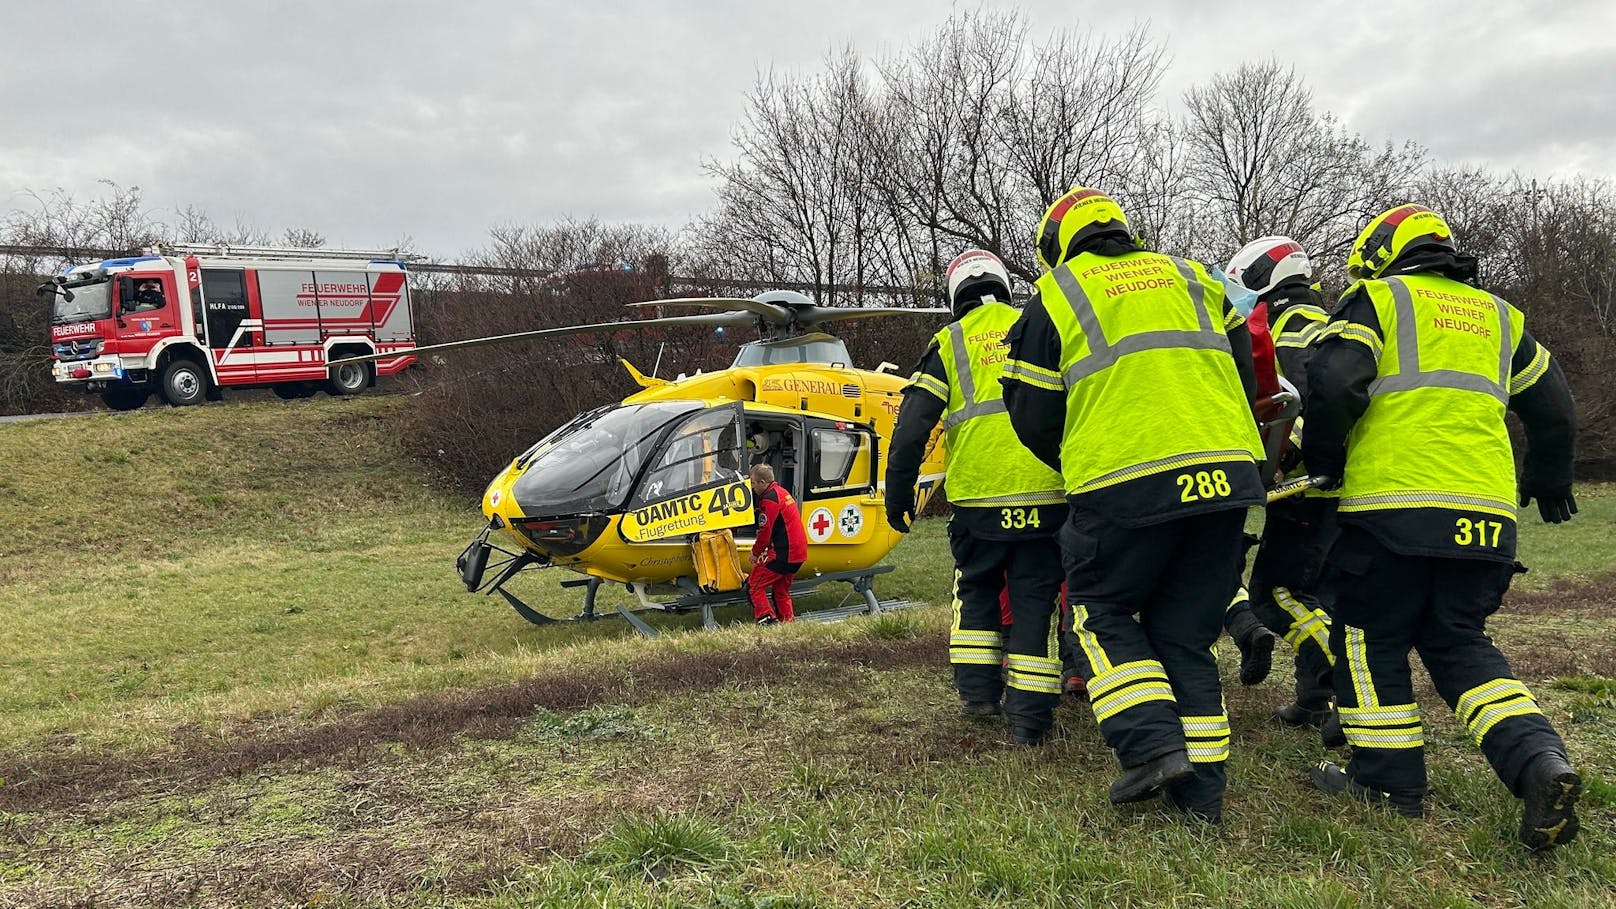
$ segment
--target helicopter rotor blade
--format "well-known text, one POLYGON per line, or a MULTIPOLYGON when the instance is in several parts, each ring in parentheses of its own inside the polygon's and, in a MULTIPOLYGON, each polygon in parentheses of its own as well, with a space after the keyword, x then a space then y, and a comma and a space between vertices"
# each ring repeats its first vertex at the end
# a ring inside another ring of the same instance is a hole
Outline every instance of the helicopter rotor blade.
POLYGON ((791 311, 785 307, 753 299, 709 297, 710 298, 673 298, 632 303, 626 305, 630 308, 663 307, 702 307, 734 312, 746 312, 751 313, 772 324, 781 325, 789 324, 791 311))
POLYGON ((330 361, 327 366, 336 366, 438 351, 516 342, 548 337, 559 337, 596 332, 612 332, 658 326, 675 326, 750 327, 755 319, 752 315, 744 312, 725 312, 567 326, 461 340, 417 347, 406 350, 346 357, 330 361))
POLYGON ((804 326, 812 326, 822 324, 827 322, 904 315, 952 315, 952 309, 933 307, 834 307, 815 306, 798 309, 795 313, 797 321, 804 326))

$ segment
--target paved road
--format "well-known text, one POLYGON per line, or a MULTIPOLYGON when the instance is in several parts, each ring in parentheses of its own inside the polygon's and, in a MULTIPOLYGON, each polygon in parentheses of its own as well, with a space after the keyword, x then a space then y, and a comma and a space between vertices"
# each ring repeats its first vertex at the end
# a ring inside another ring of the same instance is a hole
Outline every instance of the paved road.
POLYGON ((7 423, 34 420, 57 419, 92 415, 98 413, 105 413, 109 411, 84 411, 82 412, 39 414, 34 414, 7 416, 0 416, 0 423, 7 423))

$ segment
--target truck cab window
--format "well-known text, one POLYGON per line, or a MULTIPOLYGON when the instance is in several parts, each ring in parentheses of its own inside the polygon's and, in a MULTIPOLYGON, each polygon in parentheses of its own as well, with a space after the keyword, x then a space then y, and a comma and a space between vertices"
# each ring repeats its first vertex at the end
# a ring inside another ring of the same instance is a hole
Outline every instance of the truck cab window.
POLYGON ((131 278, 119 278, 120 312, 126 314, 155 311, 164 308, 167 304, 167 298, 160 281, 153 277, 131 278))

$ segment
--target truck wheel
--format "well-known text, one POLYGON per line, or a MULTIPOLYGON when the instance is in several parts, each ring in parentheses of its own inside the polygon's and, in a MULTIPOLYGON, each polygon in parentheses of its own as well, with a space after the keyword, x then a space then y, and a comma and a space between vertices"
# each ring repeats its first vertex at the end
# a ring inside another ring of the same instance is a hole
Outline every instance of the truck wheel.
POLYGON ((141 387, 121 387, 106 389, 102 394, 102 400, 107 407, 116 411, 128 411, 138 409, 144 406, 149 397, 150 393, 148 389, 141 387))
POLYGON ((200 403, 205 397, 208 387, 207 377, 200 366, 193 361, 181 358, 173 360, 164 370, 161 382, 161 391, 165 400, 174 407, 189 406, 200 403))
POLYGON ((350 363, 329 369, 330 376, 326 389, 331 395, 338 396, 360 394, 369 383, 370 364, 366 363, 350 363))

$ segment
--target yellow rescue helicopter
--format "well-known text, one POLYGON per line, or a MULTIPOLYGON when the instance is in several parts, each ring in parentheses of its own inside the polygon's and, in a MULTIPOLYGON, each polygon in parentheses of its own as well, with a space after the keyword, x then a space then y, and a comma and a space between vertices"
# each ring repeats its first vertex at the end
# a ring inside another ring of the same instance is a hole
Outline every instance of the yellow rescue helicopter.
MULTIPOLYGON (((536 624, 555 622, 506 589, 511 580, 532 569, 561 568, 580 575, 561 586, 583 588, 583 609, 572 621, 619 614, 648 636, 657 632, 634 613, 701 611, 704 627, 714 627, 713 606, 746 599, 736 577, 725 583, 697 569, 697 544, 708 531, 728 530, 743 553, 755 537, 754 500, 746 477, 752 464, 767 463, 798 502, 810 546, 793 594, 831 581, 848 582, 860 599, 854 606, 802 613, 799 617, 823 620, 911 605, 874 596, 873 577, 892 568, 878 564, 902 538, 885 521, 882 470, 906 378, 886 370, 856 369, 842 340, 815 329, 832 321, 881 317, 949 316, 947 308, 824 307, 793 291, 771 291, 752 298, 678 298, 630 304, 632 308, 703 307, 717 312, 561 327, 420 347, 416 353, 629 328, 684 325, 759 329, 761 339, 742 344, 730 367, 671 380, 648 377, 622 360, 641 390, 620 401, 580 414, 520 454, 485 489, 482 505, 488 524, 459 556, 456 567, 469 592, 499 593, 522 617, 536 624), (623 584, 635 600, 610 612, 597 612, 597 594, 605 584, 623 584)), ((921 473, 916 507, 923 506, 944 476, 944 445, 935 436, 921 473)))

